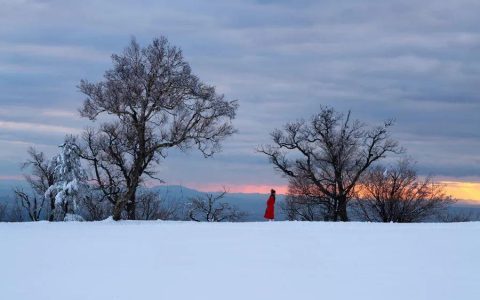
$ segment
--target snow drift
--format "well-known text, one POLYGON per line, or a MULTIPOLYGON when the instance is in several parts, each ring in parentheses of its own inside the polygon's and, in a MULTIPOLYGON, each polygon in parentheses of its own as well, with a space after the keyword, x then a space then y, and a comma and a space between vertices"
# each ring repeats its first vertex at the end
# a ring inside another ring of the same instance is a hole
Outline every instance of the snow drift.
POLYGON ((0 298, 9 300, 38 299, 66 299, 70 300, 103 299, 291 299, 480 299, 480 238, 480 223, 430 224, 311 223, 301 222, 245 223, 143 222, 115 222, 106 221, 91 223, 0 223, 1 246, 0 251, 0 298))

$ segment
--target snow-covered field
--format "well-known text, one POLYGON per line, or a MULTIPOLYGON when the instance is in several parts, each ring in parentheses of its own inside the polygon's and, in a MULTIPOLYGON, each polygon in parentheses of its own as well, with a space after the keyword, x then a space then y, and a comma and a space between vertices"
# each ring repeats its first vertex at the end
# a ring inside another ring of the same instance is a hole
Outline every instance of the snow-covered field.
POLYGON ((115 223, 107 221, 94 223, 38 223, 0 224, 0 299, 10 300, 43 299, 47 300, 106 299, 295 299, 456 299, 461 300, 480 299, 480 223, 446 224, 414 224, 410 225, 355 223, 310 223, 292 222, 215 224, 184 222, 125 222, 115 223))

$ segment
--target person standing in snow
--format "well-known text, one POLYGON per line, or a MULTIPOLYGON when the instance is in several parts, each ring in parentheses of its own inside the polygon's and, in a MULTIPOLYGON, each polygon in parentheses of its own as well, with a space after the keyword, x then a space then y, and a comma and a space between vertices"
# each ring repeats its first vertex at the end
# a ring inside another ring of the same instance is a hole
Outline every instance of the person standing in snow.
POLYGON ((273 188, 271 191, 271 193, 269 198, 267 201, 267 207, 265 213, 264 218, 270 221, 273 221, 274 219, 274 214, 275 196, 276 192, 273 188))

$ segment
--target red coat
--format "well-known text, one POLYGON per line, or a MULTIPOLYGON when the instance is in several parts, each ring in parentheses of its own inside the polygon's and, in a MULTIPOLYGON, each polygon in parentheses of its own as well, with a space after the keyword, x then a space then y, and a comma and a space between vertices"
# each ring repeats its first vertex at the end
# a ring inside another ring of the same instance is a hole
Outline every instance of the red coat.
POLYGON ((271 195, 267 201, 267 207, 265 213, 264 218, 269 219, 274 219, 274 212, 275 196, 271 195))

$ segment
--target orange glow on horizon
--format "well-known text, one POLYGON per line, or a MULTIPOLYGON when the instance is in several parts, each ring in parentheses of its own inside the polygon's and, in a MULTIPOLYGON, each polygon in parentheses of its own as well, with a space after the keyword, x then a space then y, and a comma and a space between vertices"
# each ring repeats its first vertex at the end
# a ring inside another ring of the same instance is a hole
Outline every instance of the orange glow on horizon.
MULTIPOLYGON (((241 185, 227 185, 211 184, 209 185, 191 185, 191 187, 204 192, 210 192, 221 191, 225 188, 230 193, 251 193, 268 194, 272 188, 276 190, 277 194, 286 194, 288 190, 288 186, 284 185, 257 185, 253 184, 241 185)), ((438 183, 445 184, 445 191, 447 195, 450 195, 456 199, 463 200, 468 200, 480 202, 480 182, 442 181, 441 181, 438 183)))
POLYGON ((457 199, 477 201, 480 202, 480 182, 467 182, 445 181, 441 181, 440 183, 445 184, 445 189, 447 194, 452 196, 457 199))

